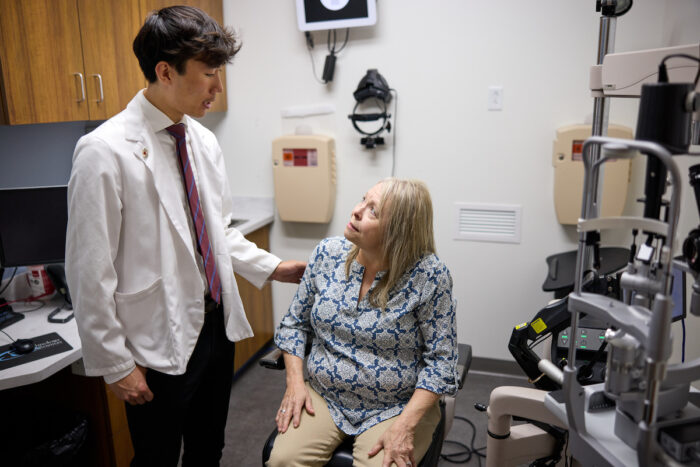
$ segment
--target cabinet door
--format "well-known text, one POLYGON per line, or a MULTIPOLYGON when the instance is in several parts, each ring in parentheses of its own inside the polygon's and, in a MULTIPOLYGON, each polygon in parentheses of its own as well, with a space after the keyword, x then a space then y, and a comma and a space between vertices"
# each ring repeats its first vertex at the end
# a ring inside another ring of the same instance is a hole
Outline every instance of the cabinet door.
MULTIPOLYGON (((221 25, 224 25, 223 16, 223 0, 141 0, 142 23, 150 12, 164 7, 176 5, 182 5, 198 7, 206 12, 221 25)), ((219 94, 210 110, 212 112, 227 111, 227 105, 226 78, 225 66, 221 74, 221 78, 223 85, 223 91, 219 94)))
MULTIPOLYGON (((271 287, 269 283, 265 284, 261 290, 258 289, 236 273, 236 279, 247 319, 251 326, 254 336, 236 343, 234 363, 234 372, 240 370, 254 355, 265 347, 274 338, 274 324, 273 319, 271 287)), ((254 243, 260 248, 269 251, 269 238, 270 226, 265 226, 247 235, 246 239, 254 243)))
POLYGON ((86 83, 89 107, 89 116, 91 120, 104 120, 123 110, 136 93, 145 86, 146 81, 133 52, 132 44, 141 24, 139 4, 138 0, 117 1, 109 0, 78 0, 78 8, 80 20, 86 83))
POLYGON ((75 0, 0 0, 0 65, 2 76, 2 87, 3 113, 0 123, 13 124, 39 123, 88 119, 88 107, 85 92, 84 70, 78 16, 75 0))

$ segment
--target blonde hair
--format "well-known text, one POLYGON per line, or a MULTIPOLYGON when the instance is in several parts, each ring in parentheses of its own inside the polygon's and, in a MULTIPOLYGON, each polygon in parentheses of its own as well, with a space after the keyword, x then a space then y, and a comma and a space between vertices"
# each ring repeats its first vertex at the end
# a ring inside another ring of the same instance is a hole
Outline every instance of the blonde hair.
MULTIPOLYGON (((385 309, 389 299, 389 293, 404 273, 426 254, 435 253, 432 202, 427 186, 420 180, 405 180, 394 178, 388 178, 381 181, 382 193, 378 211, 378 215, 383 232, 382 239, 382 248, 383 262, 388 268, 375 289, 370 292, 368 297, 371 305, 385 309)), ((351 265, 359 253, 359 248, 353 244, 346 261, 346 277, 349 277, 351 265)))

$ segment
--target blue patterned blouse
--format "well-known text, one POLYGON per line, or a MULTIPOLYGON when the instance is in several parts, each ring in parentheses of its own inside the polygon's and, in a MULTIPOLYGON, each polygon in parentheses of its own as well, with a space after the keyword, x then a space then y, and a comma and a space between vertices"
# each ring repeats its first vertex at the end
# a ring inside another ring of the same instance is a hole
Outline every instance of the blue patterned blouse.
MULTIPOLYGON (((421 258, 399 281, 391 291, 386 310, 371 306, 367 294, 358 302, 364 267, 356 261, 352 263, 350 277, 346 278, 345 263, 352 244, 342 237, 326 238, 315 248, 295 297, 275 336, 275 342, 279 348, 303 359, 307 338, 312 338, 312 349, 307 361, 310 384, 326 401, 335 424, 346 434, 356 435, 383 421, 400 414, 416 389, 421 388, 439 394, 454 394, 457 388, 457 348, 455 308, 452 296, 452 279, 446 266, 433 254, 421 258)), ((374 289, 382 276, 382 271, 375 278, 370 290, 374 289)))

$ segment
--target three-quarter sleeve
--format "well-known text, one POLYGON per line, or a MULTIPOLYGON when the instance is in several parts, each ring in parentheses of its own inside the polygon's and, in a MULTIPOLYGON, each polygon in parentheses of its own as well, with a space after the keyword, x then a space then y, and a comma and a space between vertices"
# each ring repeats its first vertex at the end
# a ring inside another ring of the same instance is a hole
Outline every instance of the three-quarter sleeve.
POLYGON ((446 266, 442 265, 432 272, 421 294, 421 305, 417 311, 419 327, 424 339, 424 350, 422 356, 426 366, 419 372, 416 388, 422 388, 438 394, 455 394, 457 390, 457 343, 455 309, 455 302, 452 295, 452 279, 446 266))
POLYGON ((300 358, 304 358, 308 335, 312 334, 311 315, 317 292, 315 277, 315 266, 322 252, 321 243, 313 251, 294 298, 288 310, 280 324, 275 335, 275 343, 278 348, 300 358))

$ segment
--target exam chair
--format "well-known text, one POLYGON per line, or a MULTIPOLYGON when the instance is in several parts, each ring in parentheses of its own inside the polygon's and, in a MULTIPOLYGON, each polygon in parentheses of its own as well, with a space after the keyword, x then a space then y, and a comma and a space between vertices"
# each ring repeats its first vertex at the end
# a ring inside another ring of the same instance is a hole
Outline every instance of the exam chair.
MULTIPOLYGON (((451 428, 455 410, 455 396, 443 396, 440 400, 441 418, 435 430, 431 444, 423 459, 418 463, 418 467, 437 467, 444 439, 451 428)), ((326 467, 352 467, 353 461, 352 451, 353 437, 348 437, 334 452, 326 467)), ((472 353, 471 346, 466 344, 458 344, 459 357, 458 362, 458 389, 462 388, 471 363, 472 353)), ((273 369, 284 369, 284 363, 281 350, 275 349, 262 358, 259 362, 261 366, 273 369)), ((262 455, 262 463, 263 467, 268 460, 278 432, 275 427, 265 444, 262 455)))

